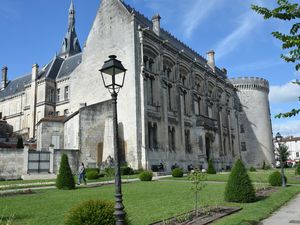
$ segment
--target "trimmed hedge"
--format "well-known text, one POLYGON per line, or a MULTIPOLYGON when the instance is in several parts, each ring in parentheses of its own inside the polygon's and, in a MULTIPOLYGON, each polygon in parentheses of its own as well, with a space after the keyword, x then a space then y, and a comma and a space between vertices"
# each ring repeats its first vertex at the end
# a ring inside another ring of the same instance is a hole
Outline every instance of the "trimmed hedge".
POLYGON ((252 172, 256 172, 257 171, 256 168, 252 167, 250 167, 249 171, 252 172))
POLYGON ((99 175, 100 172, 100 169, 98 168, 85 168, 85 172, 86 174, 92 171, 96 171, 99 175))
POLYGON ((225 190, 225 200, 229 202, 233 202, 246 203, 255 201, 256 197, 255 196, 255 190, 250 179, 245 167, 240 159, 238 160, 237 160, 230 174, 225 190))
POLYGON ((215 170, 211 159, 210 161, 209 159, 208 164, 207 174, 216 174, 216 170, 215 170))
POLYGON ((143 171, 143 172, 139 174, 139 179, 142 181, 152 181, 153 173, 150 171, 143 171))
POLYGON ((119 168, 121 169, 121 175, 133 175, 134 174, 134 170, 130 167, 127 166, 119 168))
POLYGON ((57 176, 56 183, 56 187, 59 189, 64 189, 66 190, 75 189, 75 183, 73 175, 71 169, 69 165, 68 158, 66 154, 63 154, 61 158, 60 168, 59 169, 59 173, 57 176))
POLYGON ((18 137, 16 148, 20 149, 18 148, 24 148, 23 142, 23 138, 22 137, 18 137))
POLYGON ((183 177, 183 170, 180 168, 176 168, 172 170, 172 176, 175 177, 183 177))
MULTIPOLYGON (((269 176, 268 180, 271 186, 281 186, 282 184, 282 177, 280 172, 278 171, 274 171, 276 172, 271 173, 269 176)), ((284 177, 285 181, 287 181, 287 179, 288 178, 284 177)))
POLYGON ((90 171, 86 173, 87 179, 91 180, 96 179, 100 178, 99 177, 99 173, 97 171, 93 170, 91 171, 90 171))
MULTIPOLYGON (((114 203, 110 201, 100 200, 88 200, 77 205, 68 211, 65 216, 64 225, 115 225, 115 218, 113 214, 114 212, 114 203)), ((125 224, 127 225, 130 223, 129 222, 126 216, 125 219, 125 224)))

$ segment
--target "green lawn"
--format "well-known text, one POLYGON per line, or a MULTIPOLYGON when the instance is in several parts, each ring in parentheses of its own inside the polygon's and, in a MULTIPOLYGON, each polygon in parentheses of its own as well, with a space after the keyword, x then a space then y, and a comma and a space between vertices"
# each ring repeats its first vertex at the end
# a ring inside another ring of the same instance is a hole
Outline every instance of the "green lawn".
MULTIPOLYGON (((275 169, 271 170, 259 170, 256 172, 249 172, 248 170, 248 173, 250 177, 253 182, 262 183, 268 183, 268 178, 271 173, 275 171, 275 169)), ((295 176, 295 169, 291 169, 287 168, 289 169, 285 169, 285 175, 287 178, 288 184, 300 184, 300 176, 295 176)), ((207 174, 207 181, 215 181, 226 182, 228 179, 230 173, 228 172, 224 173, 210 174, 207 174)), ((177 179, 187 180, 187 177, 180 178, 176 178, 170 177, 172 178, 164 178, 166 179, 179 180, 177 179)))
MULTIPOLYGON (((55 184, 55 179, 49 179, 47 180, 24 180, 4 181, 0 181, 0 191, 2 190, 13 189, 30 187, 45 186, 53 186, 54 182, 55 184), (21 187, 17 185, 22 185, 21 187)), ((101 182, 106 181, 113 181, 114 179, 114 177, 100 177, 100 178, 92 180, 87 180, 87 183, 101 182)), ((127 176, 122 176, 123 181, 127 181, 125 180, 130 179, 138 178, 138 175, 125 175, 127 176)), ((76 184, 77 182, 77 176, 74 177, 76 184)))
MULTIPOLYGON (((48 190, 39 190, 37 194, 0 198, 0 215, 7 217, 14 214, 15 218, 12 224, 33 225, 58 225, 62 223, 65 212, 74 205, 82 201, 90 199, 108 199, 113 200, 114 190, 114 185, 109 185, 96 188, 82 188, 70 191, 63 191, 54 189, 48 190)), ((145 225, 155 221, 165 219, 174 215, 191 210, 193 207, 193 196, 190 188, 191 184, 187 182, 161 181, 154 181, 152 182, 136 182, 123 185, 124 203, 130 219, 134 225, 145 225)), ((280 188, 278 192, 267 198, 251 204, 233 204, 225 203, 223 199, 225 183, 219 183, 217 184, 208 184, 201 194, 201 204, 214 206, 227 205, 242 206, 244 209, 240 212, 227 218, 220 220, 217 224, 231 225, 238 224, 242 221, 247 220, 257 221, 268 216, 273 211, 296 194, 300 192, 300 187, 292 186, 285 189, 280 188)))

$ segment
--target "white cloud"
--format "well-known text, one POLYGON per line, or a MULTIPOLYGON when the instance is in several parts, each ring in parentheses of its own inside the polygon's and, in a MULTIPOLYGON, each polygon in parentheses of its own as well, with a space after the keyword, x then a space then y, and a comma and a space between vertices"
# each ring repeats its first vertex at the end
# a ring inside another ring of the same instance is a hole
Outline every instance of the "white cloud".
POLYGON ((217 5, 220 5, 220 0, 208 0, 210 1, 202 0, 197 0, 194 5, 193 3, 189 9, 188 7, 187 13, 183 16, 184 20, 183 23, 184 35, 188 38, 190 38, 193 33, 193 32, 199 25, 212 11, 216 9, 217 5))
MULTIPOLYGON (((276 124, 278 123, 273 122, 273 134, 277 134, 275 133, 279 132, 284 136, 300 136, 300 120, 288 120, 281 124, 281 123, 276 124)), ((286 119, 283 119, 280 121, 284 120, 286 119)))
POLYGON ((292 81, 288 83, 280 86, 271 86, 270 89, 269 99, 271 103, 280 103, 295 102, 299 100, 300 92, 300 85, 294 84, 293 85, 292 81))
POLYGON ((216 56, 217 58, 221 58, 226 55, 235 50, 241 43, 245 41, 245 39, 251 37, 251 35, 250 35, 263 19, 258 15, 252 11, 250 11, 245 14, 240 19, 237 27, 220 42, 217 45, 215 49, 216 49, 216 56))

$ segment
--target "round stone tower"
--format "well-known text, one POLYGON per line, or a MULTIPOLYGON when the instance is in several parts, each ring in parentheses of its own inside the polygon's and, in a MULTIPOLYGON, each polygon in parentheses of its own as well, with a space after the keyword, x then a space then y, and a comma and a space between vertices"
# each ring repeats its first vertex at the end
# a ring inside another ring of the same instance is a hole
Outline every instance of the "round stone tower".
POLYGON ((241 156, 244 162, 247 166, 261 167, 265 160, 265 164, 274 165, 275 159, 272 140, 272 131, 268 96, 269 92, 269 85, 268 81, 262 78, 252 77, 243 77, 245 78, 230 79, 231 82, 237 90, 238 100, 241 106, 239 114, 239 132, 241 156))

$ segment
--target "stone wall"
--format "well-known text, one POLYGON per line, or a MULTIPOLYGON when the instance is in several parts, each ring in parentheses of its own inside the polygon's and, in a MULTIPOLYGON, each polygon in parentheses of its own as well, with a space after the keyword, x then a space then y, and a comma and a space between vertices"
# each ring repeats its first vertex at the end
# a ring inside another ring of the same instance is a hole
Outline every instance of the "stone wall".
POLYGON ((23 149, 5 149, 1 148, 0 151, 0 179, 20 179, 22 174, 23 174, 24 162, 24 153, 23 149))
POLYGON ((113 134, 111 129, 107 129, 110 127, 109 124, 110 119, 112 116, 111 101, 104 102, 88 106, 80 109, 79 118, 79 125, 80 137, 79 141, 81 153, 80 158, 86 165, 93 164, 92 166, 96 164, 100 163, 106 159, 108 155, 113 157, 112 144, 111 145, 112 139, 108 137, 113 134))
POLYGON ((54 157, 53 166, 53 171, 56 175, 58 173, 60 165, 61 159, 62 154, 66 154, 68 157, 69 164, 73 173, 73 174, 77 174, 78 169, 79 165, 79 150, 73 150, 75 149, 70 150, 66 149, 55 149, 53 159, 54 157))
POLYGON ((53 144, 55 149, 63 148, 64 146, 64 124, 61 122, 56 122, 46 121, 44 122, 40 122, 37 127, 37 138, 38 136, 37 143, 37 149, 40 150, 48 150, 49 146, 53 144))

